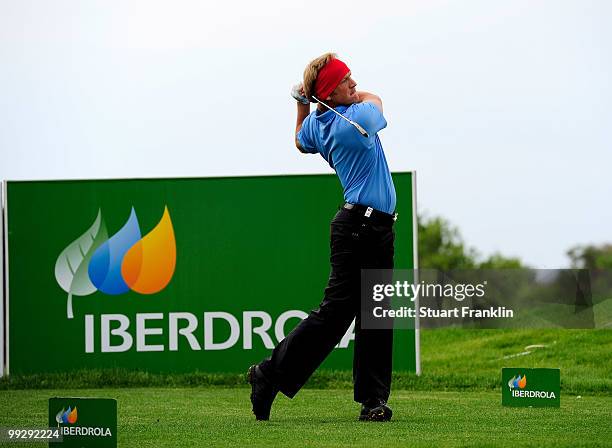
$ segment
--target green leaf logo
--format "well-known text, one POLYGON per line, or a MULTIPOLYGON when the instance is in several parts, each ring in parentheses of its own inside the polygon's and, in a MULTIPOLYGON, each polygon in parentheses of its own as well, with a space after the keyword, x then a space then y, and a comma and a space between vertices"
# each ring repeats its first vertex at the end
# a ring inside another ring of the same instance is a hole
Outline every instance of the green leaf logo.
POLYGON ((62 423, 62 415, 65 411, 65 408, 62 408, 56 415, 55 419, 58 424, 58 428, 59 426, 59 424, 62 423))
POLYGON ((96 249, 109 238, 106 227, 101 214, 100 209, 96 219, 90 228, 61 252, 56 262, 55 269, 55 276, 58 283, 64 291, 68 292, 67 305, 67 318, 73 319, 72 300, 72 296, 85 296, 94 293, 97 289, 90 280, 88 273, 88 265, 91 258, 96 249))

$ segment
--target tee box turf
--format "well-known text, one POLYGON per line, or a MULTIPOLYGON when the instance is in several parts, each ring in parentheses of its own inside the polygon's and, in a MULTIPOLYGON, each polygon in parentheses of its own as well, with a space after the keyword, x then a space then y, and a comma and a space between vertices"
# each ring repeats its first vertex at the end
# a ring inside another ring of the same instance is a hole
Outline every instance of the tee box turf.
POLYGON ((548 368, 502 368, 502 405, 514 407, 560 407, 560 369, 548 368))

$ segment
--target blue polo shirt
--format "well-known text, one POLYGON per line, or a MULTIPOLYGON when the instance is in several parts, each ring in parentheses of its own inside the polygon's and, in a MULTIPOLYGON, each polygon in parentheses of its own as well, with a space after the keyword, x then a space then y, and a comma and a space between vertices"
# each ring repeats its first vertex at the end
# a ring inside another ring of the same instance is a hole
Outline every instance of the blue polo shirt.
POLYGON ((363 137, 356 128, 330 110, 324 112, 314 111, 307 116, 297 137, 302 149, 309 153, 319 153, 337 173, 344 190, 344 198, 346 202, 367 206, 391 214, 396 210, 396 195, 394 186, 380 140, 377 133, 386 127, 387 123, 381 111, 373 103, 363 102, 345 106, 336 106, 336 110, 363 127, 368 132, 369 138, 363 137))

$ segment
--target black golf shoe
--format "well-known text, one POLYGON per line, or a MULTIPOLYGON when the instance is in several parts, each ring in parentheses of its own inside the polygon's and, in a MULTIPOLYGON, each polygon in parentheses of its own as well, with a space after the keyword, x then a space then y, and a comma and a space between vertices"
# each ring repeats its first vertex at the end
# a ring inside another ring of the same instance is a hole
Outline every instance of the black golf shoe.
POLYGON ((392 411, 387 405, 385 401, 380 399, 373 399, 369 400, 362 404, 361 412, 359 418, 360 421, 389 421, 392 415, 392 411))
POLYGON ((252 389, 250 397, 252 405, 252 410, 257 420, 269 420, 270 412, 272 404, 278 392, 278 390, 273 384, 268 381, 261 371, 258 365, 253 365, 248 370, 247 375, 247 379, 252 389))

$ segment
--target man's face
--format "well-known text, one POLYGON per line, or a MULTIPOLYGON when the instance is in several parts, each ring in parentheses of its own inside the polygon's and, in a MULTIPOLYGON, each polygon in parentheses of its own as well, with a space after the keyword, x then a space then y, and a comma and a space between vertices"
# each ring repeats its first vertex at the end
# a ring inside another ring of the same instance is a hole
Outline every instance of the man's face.
POLYGON ((349 105, 354 103, 358 101, 359 99, 355 88, 357 84, 351 77, 351 72, 349 72, 343 79, 331 94, 328 99, 332 102, 337 105, 349 105))

